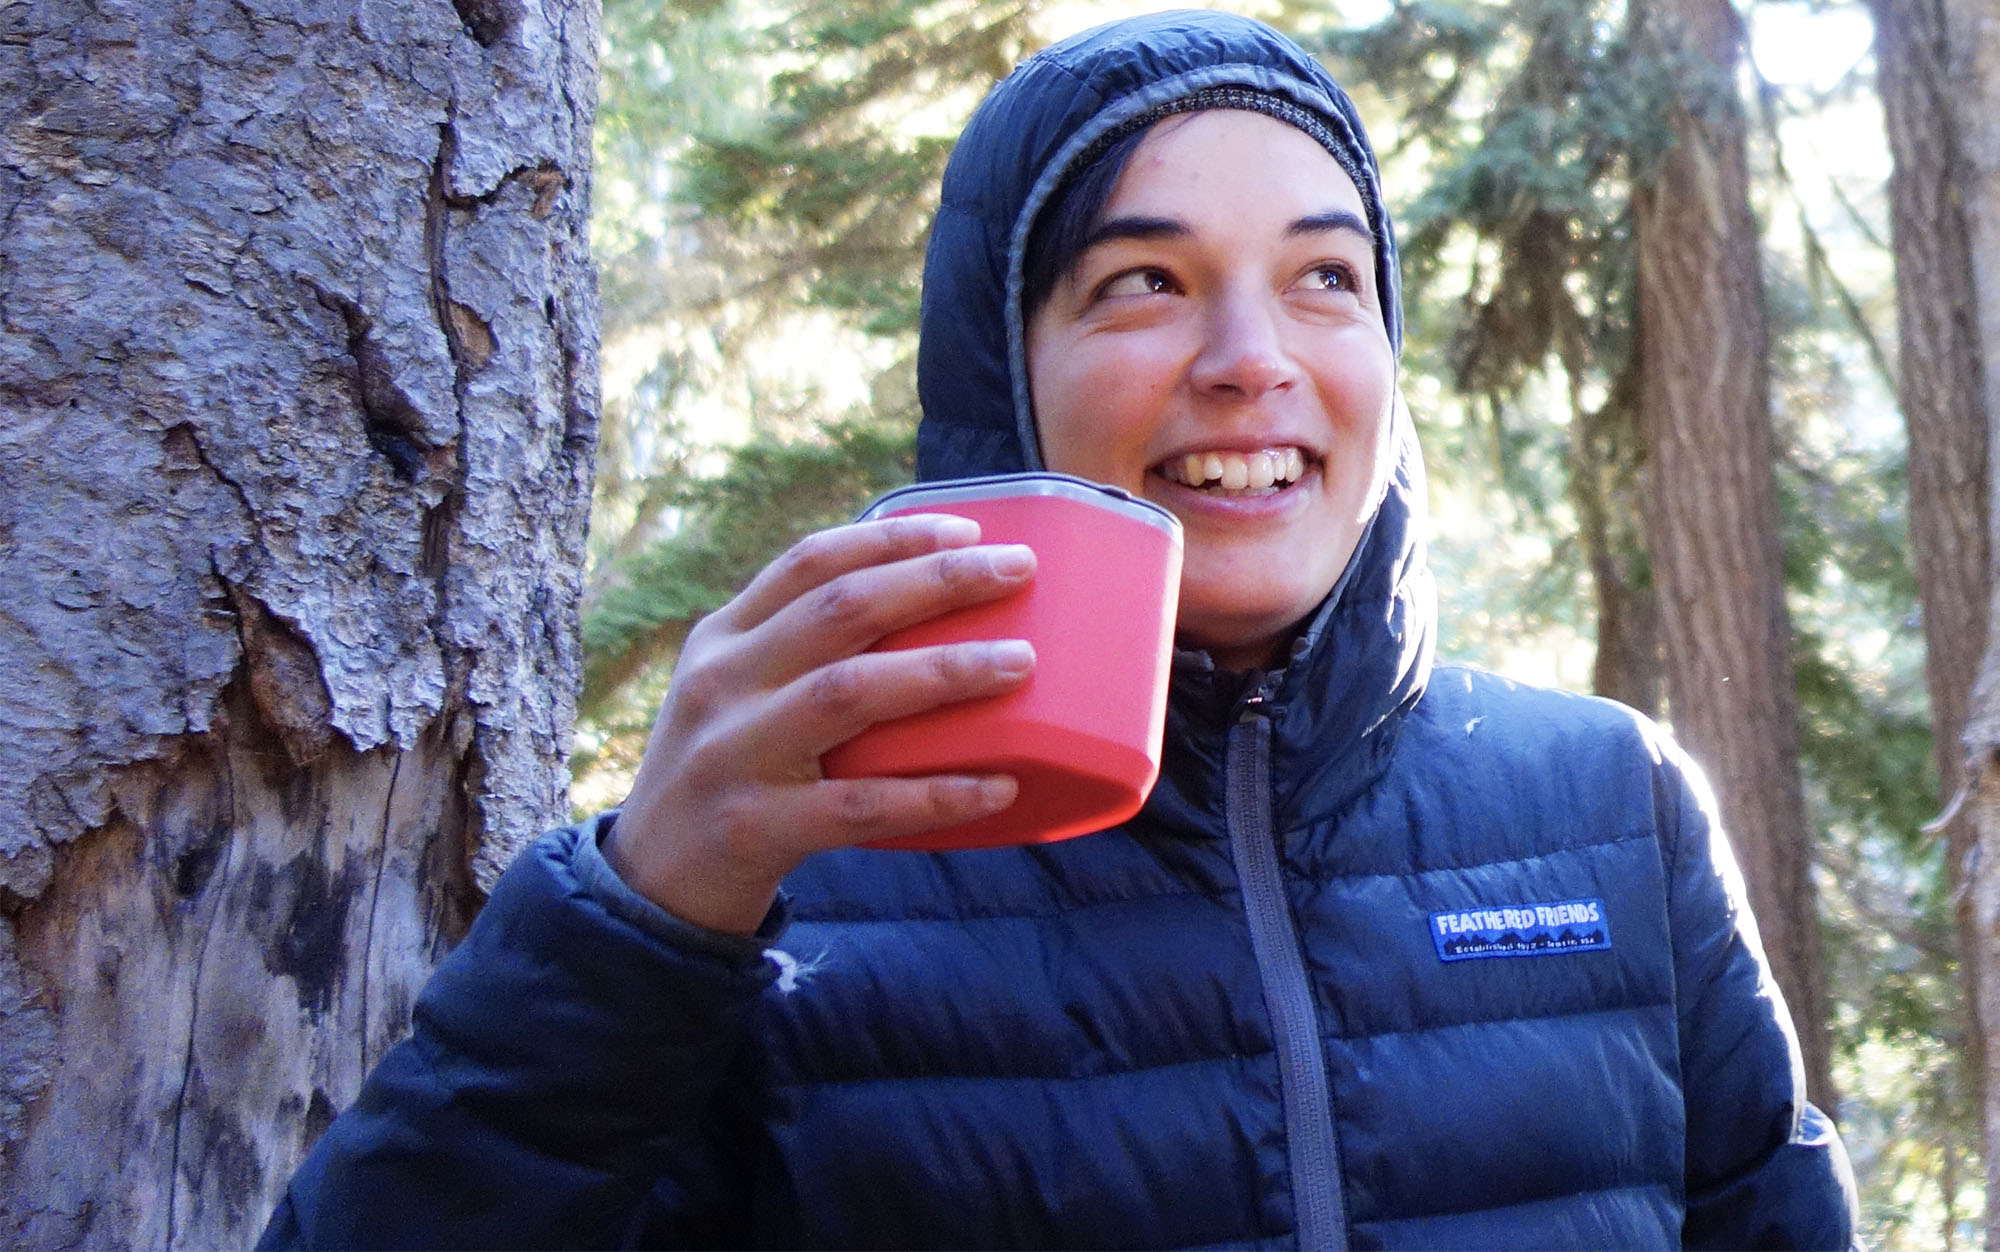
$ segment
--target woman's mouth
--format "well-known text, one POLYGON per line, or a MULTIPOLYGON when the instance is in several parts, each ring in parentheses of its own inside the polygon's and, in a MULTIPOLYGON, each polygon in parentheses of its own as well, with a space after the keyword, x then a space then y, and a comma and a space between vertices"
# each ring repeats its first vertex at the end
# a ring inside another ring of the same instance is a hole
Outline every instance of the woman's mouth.
POLYGON ((1250 496, 1276 494, 1304 476, 1309 462, 1305 454, 1297 445, 1262 449, 1248 453, 1218 450, 1195 452, 1170 458, 1156 468, 1156 472, 1171 482, 1220 496, 1250 496))

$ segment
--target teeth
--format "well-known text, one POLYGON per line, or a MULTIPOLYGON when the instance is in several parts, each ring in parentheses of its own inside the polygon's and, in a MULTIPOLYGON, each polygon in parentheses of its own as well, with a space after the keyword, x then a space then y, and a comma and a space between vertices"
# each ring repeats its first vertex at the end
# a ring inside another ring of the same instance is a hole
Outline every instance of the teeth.
POLYGON ((1171 479, 1188 485, 1226 492, 1261 492, 1288 485, 1304 476, 1306 464, 1302 451, 1296 447, 1263 449, 1249 454, 1221 451, 1191 453, 1161 466, 1161 472, 1171 479))
POLYGON ((1259 490, 1270 487, 1276 478, 1276 469, 1275 460, 1282 458, 1283 453, 1261 452, 1248 459, 1246 475, 1248 487, 1259 490))

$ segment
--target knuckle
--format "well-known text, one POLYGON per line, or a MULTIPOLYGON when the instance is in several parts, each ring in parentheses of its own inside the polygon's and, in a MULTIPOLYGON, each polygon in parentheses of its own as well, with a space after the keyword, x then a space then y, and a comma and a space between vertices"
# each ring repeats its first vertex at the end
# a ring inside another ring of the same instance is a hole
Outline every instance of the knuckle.
POLYGON ((930 530, 926 524, 911 516, 899 516, 886 520, 881 534, 885 545, 893 551, 902 551, 916 547, 929 538, 930 530))
POLYGON ((869 599, 848 582, 837 580, 818 589, 814 594, 812 606, 812 617, 823 626, 838 629, 874 627, 869 599))
POLYGON ((713 836, 717 842, 733 859, 741 861, 757 859, 763 852, 766 839, 766 827, 761 810, 750 798, 738 792, 722 800, 715 806, 713 836))
POLYGON ((704 790, 718 794, 723 804, 733 802, 733 794, 729 787, 731 776, 730 766, 736 754, 722 736, 707 732, 696 732, 688 737, 681 749, 685 772, 692 783, 704 790))
POLYGON ((974 552, 962 549, 949 551, 940 555, 934 564, 934 576, 939 585, 948 590, 955 591, 966 589, 980 582, 985 572, 986 564, 982 557, 974 552))
POLYGON ((925 789, 924 796, 926 810, 931 821, 940 823, 952 820, 960 810, 960 793, 962 789, 949 780, 933 779, 925 789))
POLYGON ((966 779, 932 779, 925 796, 929 817, 928 824, 934 826, 954 824, 978 813, 978 784, 966 779))
POLYGON ((681 648, 681 657, 683 661, 692 656, 697 656, 717 643, 716 635, 727 633, 720 616, 729 606, 702 616, 690 628, 681 648))
POLYGON ((837 571, 836 540, 832 532, 820 531, 808 535, 793 544, 783 559, 798 573, 814 580, 830 577, 837 571))
POLYGON ((808 680, 805 692, 806 700, 824 715, 837 718, 855 712, 864 697, 866 685, 856 666, 848 661, 827 666, 818 671, 808 680))
POLYGON ((707 720, 721 707, 727 683, 715 665, 699 660, 690 663, 684 656, 683 663, 677 667, 670 682, 671 700, 685 717, 696 722, 707 720))
POLYGON ((837 787, 833 800, 833 817, 839 824, 851 830, 864 831, 878 827, 883 823, 888 811, 886 791, 873 780, 859 780, 837 787))
POLYGON ((955 687, 976 676, 974 646, 958 645, 935 649, 929 659, 930 676, 935 684, 942 687, 955 687))

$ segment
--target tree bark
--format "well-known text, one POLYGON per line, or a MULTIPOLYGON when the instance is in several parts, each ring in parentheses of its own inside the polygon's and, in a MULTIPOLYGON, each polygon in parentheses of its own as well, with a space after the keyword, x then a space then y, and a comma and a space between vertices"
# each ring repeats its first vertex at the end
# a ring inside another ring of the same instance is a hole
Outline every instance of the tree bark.
MULTIPOLYGON (((1941 805, 1949 805, 1967 780, 1962 735, 1988 629, 1987 596, 1995 584, 1988 534, 1988 434, 1967 208, 1972 204, 1960 154, 1958 104, 1962 88, 1953 78, 1953 43, 1944 0, 1870 0, 1876 31, 1877 75, 1894 163, 1889 183, 1898 308, 1898 398, 1909 436, 1909 525, 1922 605, 1935 760, 1942 787, 1941 805)), ((1981 936, 1968 879, 1975 839, 1974 808, 1957 807, 1943 824, 1961 981, 1965 989, 1962 1055, 1979 1110, 1985 1108, 1986 1037, 1977 1020, 1982 978, 1981 936)))
MULTIPOLYGON (((2000 1032, 2000 630, 2000 504, 1988 490, 1986 564, 1980 585, 1989 593, 1986 649, 1966 707, 1964 805, 1970 829, 1964 876, 1972 919, 1962 954, 1968 968, 1976 1031, 1983 1039, 1983 1149, 1987 1175, 1987 1246, 2000 1248, 2000 1052, 1991 1042, 2000 1032)), ((1955 155, 1955 194, 1964 214, 1974 312, 1972 320, 1980 368, 1979 392, 1988 468, 2000 452, 2000 15, 1987 0, 1943 0, 1945 43, 1955 155)))
POLYGON ((0 8, 0 596, 0 1238, 17 1247, 243 1247, 254 1239, 297 1160, 407 1020, 413 994, 514 850, 565 813, 565 758, 578 672, 575 623, 596 419, 596 299, 584 240, 597 14, 595 0, 232 0, 17 0, 0 8))
POLYGON ((1744 30, 1728 0, 1652 0, 1640 14, 1676 80, 1673 148, 1634 196, 1643 384, 1641 407, 1650 474, 1648 534, 1667 665, 1669 710, 1675 731, 1710 775, 1743 869, 1769 961, 1796 1024, 1812 1098, 1833 1109, 1823 961, 1798 760, 1798 728, 1774 474, 1774 441, 1768 395, 1768 337, 1756 228, 1748 198, 1745 119, 1734 82, 1744 30))
POLYGON ((1572 439, 1569 461, 1570 491, 1591 572, 1596 606, 1597 635, 1592 680, 1593 693, 1621 702, 1653 718, 1663 717, 1665 700, 1659 605, 1651 574, 1642 519, 1646 511, 1643 446, 1639 437, 1641 371, 1636 360, 1618 372, 1606 400, 1595 410, 1585 410, 1572 380, 1572 439))

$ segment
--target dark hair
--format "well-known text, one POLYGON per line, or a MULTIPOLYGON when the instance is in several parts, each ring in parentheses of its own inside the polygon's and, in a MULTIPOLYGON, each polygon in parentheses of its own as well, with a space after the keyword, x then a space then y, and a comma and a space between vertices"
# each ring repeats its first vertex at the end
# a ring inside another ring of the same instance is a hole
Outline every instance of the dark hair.
POLYGON ((1166 117, 1215 109, 1239 109, 1267 115, 1287 123, 1319 142, 1345 171, 1363 198, 1369 230, 1375 241, 1378 270, 1382 265, 1384 222, 1365 167, 1366 151, 1351 135, 1336 132, 1324 116, 1289 99, 1246 87, 1225 85, 1200 89, 1123 120, 1083 152, 1031 226, 1023 262, 1023 318, 1031 317, 1075 264, 1122 170, 1153 125, 1166 117))
POLYGON ((1027 239, 1023 259, 1022 317, 1030 319, 1075 265, 1124 168, 1151 127, 1132 130, 1069 173, 1038 214, 1027 239))

